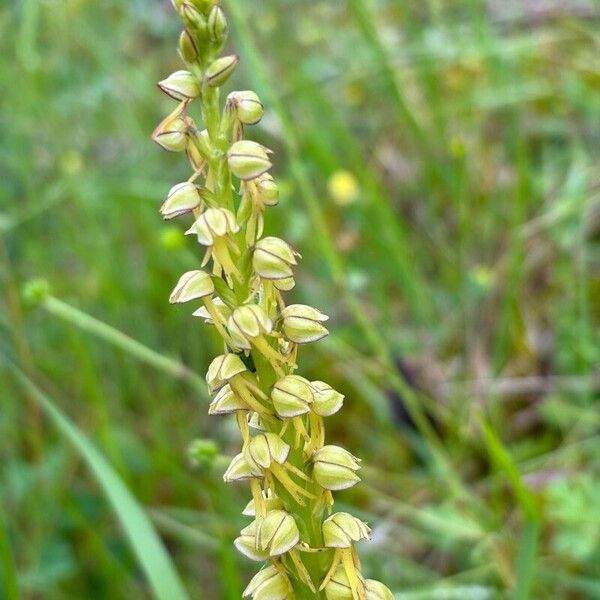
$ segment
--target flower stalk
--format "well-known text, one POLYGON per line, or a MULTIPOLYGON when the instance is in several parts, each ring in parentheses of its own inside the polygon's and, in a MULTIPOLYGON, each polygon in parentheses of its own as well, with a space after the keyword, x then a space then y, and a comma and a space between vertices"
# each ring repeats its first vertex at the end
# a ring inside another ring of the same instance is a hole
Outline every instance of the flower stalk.
POLYGON ((234 542, 237 549, 249 559, 265 563, 243 592, 254 600, 322 599, 333 600, 390 600, 393 594, 381 583, 363 578, 355 544, 369 537, 370 527, 346 512, 334 512, 333 491, 347 489, 359 482, 360 460, 341 447, 325 443, 325 418, 340 410, 345 397, 323 381, 310 381, 296 373, 298 348, 327 336, 327 316, 311 306, 285 303, 283 293, 294 288, 294 268, 300 255, 283 240, 275 237, 262 237, 265 211, 278 203, 277 184, 268 172, 272 166, 272 151, 256 142, 245 138, 245 127, 259 122, 265 109, 255 91, 234 91, 221 103, 221 87, 230 79, 240 60, 236 54, 221 55, 228 29, 225 13, 216 0, 172 0, 184 26, 179 38, 179 53, 186 67, 168 76, 158 84, 161 90, 179 104, 156 128, 152 138, 167 151, 186 153, 193 171, 187 181, 174 185, 160 209, 164 219, 191 217, 192 222, 187 231, 205 249, 200 268, 182 274, 170 296, 171 303, 197 302, 199 306, 193 314, 214 327, 223 341, 223 353, 213 360, 205 378, 213 398, 208 414, 234 416, 240 430, 241 450, 232 460, 224 475, 225 482, 248 482, 252 498, 243 513, 253 518, 234 542), (204 129, 199 129, 189 111, 193 103, 199 105, 204 129))

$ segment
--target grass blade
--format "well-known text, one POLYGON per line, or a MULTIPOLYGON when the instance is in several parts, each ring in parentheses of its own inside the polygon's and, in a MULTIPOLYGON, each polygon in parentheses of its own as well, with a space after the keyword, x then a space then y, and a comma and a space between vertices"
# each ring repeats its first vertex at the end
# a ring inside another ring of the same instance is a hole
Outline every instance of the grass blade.
POLYGON ((188 596, 170 557, 144 510, 127 488, 117 473, 91 441, 69 420, 67 416, 16 367, 9 362, 9 367, 15 378, 22 387, 40 406, 61 433, 73 446, 85 461, 102 488, 124 530, 133 552, 146 577, 155 598, 159 600, 188 600, 188 596))

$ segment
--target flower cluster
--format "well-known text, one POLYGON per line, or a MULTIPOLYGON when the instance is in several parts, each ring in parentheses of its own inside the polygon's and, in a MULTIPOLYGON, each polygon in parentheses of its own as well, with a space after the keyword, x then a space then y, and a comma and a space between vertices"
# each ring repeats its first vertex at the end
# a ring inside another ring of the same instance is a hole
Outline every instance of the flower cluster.
POLYGON ((240 59, 234 54, 221 56, 227 36, 227 22, 222 8, 213 0, 172 0, 185 26, 179 38, 179 53, 187 69, 177 71, 159 83, 160 89, 177 102, 176 108, 157 126, 152 138, 167 151, 186 153, 193 172, 189 179, 172 187, 159 211, 165 219, 191 215, 193 221, 187 232, 206 250, 199 269, 183 273, 170 295, 171 303, 195 302, 200 304, 193 314, 216 328, 224 343, 224 353, 214 358, 205 377, 213 399, 207 411, 212 415, 235 415, 243 444, 224 474, 225 482, 248 481, 252 497, 243 514, 253 519, 234 542, 237 549, 251 560, 267 563, 249 583, 244 594, 255 600, 301 598, 388 600, 393 596, 382 583, 362 578, 355 543, 369 537, 369 526, 346 512, 334 512, 332 491, 347 489, 359 481, 360 460, 339 446, 325 444, 325 418, 340 410, 345 397, 323 381, 310 381, 295 373, 298 348, 327 336, 326 315, 311 306, 285 303, 282 294, 294 288, 294 270, 300 255, 280 237, 262 237, 265 209, 278 203, 278 187, 269 173, 272 151, 258 143, 244 139, 245 127, 260 122, 264 108, 254 91, 231 92, 222 106, 219 89, 233 73, 240 59), (189 110, 194 99, 199 103, 205 129, 199 129, 189 110))

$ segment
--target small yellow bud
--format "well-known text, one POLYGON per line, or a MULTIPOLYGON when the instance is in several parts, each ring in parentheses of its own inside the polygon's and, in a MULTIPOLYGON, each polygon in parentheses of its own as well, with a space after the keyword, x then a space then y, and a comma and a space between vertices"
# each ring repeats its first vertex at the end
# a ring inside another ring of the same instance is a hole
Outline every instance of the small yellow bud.
POLYGON ((238 349, 250 350, 251 348, 249 341, 259 336, 264 333, 270 333, 274 325, 261 306, 255 304, 239 306, 233 311, 227 322, 227 328, 238 349))
POLYGON ((354 542, 364 539, 368 539, 370 529, 364 522, 357 518, 346 512, 339 512, 330 516, 323 522, 322 529, 324 543, 326 547, 337 548, 350 548, 354 542))
POLYGON ((239 226, 236 222, 235 216, 230 210, 222 208, 209 208, 199 217, 186 234, 196 234, 200 244, 207 246, 212 246, 216 238, 224 236, 230 233, 237 233, 239 230, 239 226))
POLYGON ((185 28, 181 33, 179 38, 178 47, 179 53, 183 61, 187 63, 193 63, 197 61, 199 54, 198 48, 193 38, 185 28))
POLYGON ((236 55, 229 55, 216 59, 207 69, 205 75, 206 84, 212 87, 219 87, 227 81, 234 71, 239 61, 239 57, 236 55))
POLYGON ((201 205, 202 200, 197 187, 192 183, 188 182, 184 182, 176 185, 171 188, 166 199, 159 209, 160 214, 167 220, 190 212, 201 205))
POLYGON ((313 390, 314 400, 312 407, 313 411, 320 416, 325 417, 330 416, 340 410, 343 404, 344 399, 344 395, 334 389, 324 381, 311 381, 311 386, 313 390))
POLYGON ((340 566, 325 587, 325 593, 327 600, 353 600, 353 595, 349 580, 344 568, 340 566))
POLYGON ((241 140, 232 145, 227 154, 229 167, 233 175, 242 180, 249 180, 257 178, 271 168, 272 164, 269 159, 267 149, 262 145, 252 141, 245 140, 241 140))
POLYGON ((366 600, 394 600, 394 596, 388 587, 378 581, 370 579, 367 579, 365 582, 366 600))
POLYGON ((271 510, 265 517, 258 526, 258 535, 259 547, 264 550, 268 550, 270 557, 278 556, 285 553, 298 544, 300 540, 300 536, 298 528, 293 516, 283 510, 271 510))
POLYGON ((243 597, 252 596, 252 600, 288 600, 293 597, 293 589, 287 576, 271 564, 257 573, 249 583, 243 593, 243 597))
POLYGON ((210 40, 220 48, 226 41, 228 33, 228 25, 223 9, 218 5, 214 5, 210 11, 207 22, 207 28, 210 40))
POLYGON ((301 344, 313 342, 318 340, 328 335, 328 330, 320 323, 328 320, 329 317, 312 307, 306 305, 294 304, 285 308, 281 313, 284 335, 291 341, 301 344))
POLYGON ((244 453, 245 460, 249 464, 253 471, 260 471, 269 468, 272 463, 284 464, 287 459, 291 447, 283 441, 279 436, 273 433, 264 433, 258 435, 251 440, 244 453))
POLYGON ((259 549, 256 544, 257 538, 256 534, 257 526, 256 520, 252 522, 252 523, 240 531, 240 536, 234 540, 234 544, 237 550, 248 558, 255 561, 264 561, 269 558, 269 551, 266 549, 259 549))
POLYGON ((275 280, 286 279, 293 276, 292 266, 297 264, 296 257, 300 255, 292 249, 284 240, 276 237, 269 236, 262 239, 257 242, 253 253, 253 267, 257 274, 264 279, 275 280))
POLYGON ((182 101, 195 98, 200 95, 201 89, 199 83, 196 78, 191 72, 184 70, 178 70, 165 79, 159 82, 158 85, 161 90, 175 100, 182 101))
POLYGON ((273 387, 271 397, 275 410, 280 417, 285 418, 292 418, 299 415, 306 414, 309 410, 309 406, 313 401, 313 394, 310 384, 305 378, 295 375, 288 375, 279 380, 273 387))
POLYGON ((227 384, 220 389, 211 403, 208 410, 208 415, 222 415, 235 413, 239 410, 247 410, 247 406, 241 398, 240 398, 234 393, 229 384, 227 384))
POLYGON ((241 123, 249 125, 257 124, 261 119, 264 113, 264 108, 259 98, 255 92, 251 91, 238 91, 228 94, 226 106, 228 110, 232 111, 241 123))
POLYGON ((193 270, 185 273, 181 276, 171 294, 169 299, 170 303, 182 303, 212 295, 214 292, 214 285, 210 276, 205 272, 201 270, 193 270))
POLYGON ((233 458, 223 476, 223 479, 227 484, 235 481, 243 481, 262 477, 262 471, 254 471, 246 461, 242 453, 239 453, 233 458))
POLYGON ((229 353, 215 357, 209 366, 206 377, 206 380, 210 391, 215 391, 227 383, 236 375, 247 370, 246 367, 238 355, 229 353))
POLYGON ((354 472, 360 469, 359 460, 346 450, 340 447, 332 445, 326 445, 315 452, 312 457, 314 468, 313 472, 315 480, 324 488, 333 491, 346 489, 351 487, 361 480, 354 472))

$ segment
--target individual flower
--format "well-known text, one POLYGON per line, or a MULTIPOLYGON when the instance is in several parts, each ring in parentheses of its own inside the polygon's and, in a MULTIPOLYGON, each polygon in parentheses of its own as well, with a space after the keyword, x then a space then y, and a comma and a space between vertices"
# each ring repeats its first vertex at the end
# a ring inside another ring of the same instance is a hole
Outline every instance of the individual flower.
POLYGON ((289 278, 293 276, 292 266, 297 264, 296 258, 300 255, 292 249, 284 240, 272 236, 268 236, 256 242, 253 254, 252 264, 255 271, 261 278, 269 280, 280 280, 289 278))
POLYGON ((340 447, 333 445, 326 445, 316 451, 313 455, 312 459, 314 467, 313 472, 315 480, 324 488, 332 491, 350 488, 361 480, 355 473, 360 469, 359 460, 346 450, 340 447))
POLYGON ((268 512, 264 518, 260 520, 257 530, 258 547, 263 550, 267 550, 271 557, 278 556, 286 553, 298 544, 300 540, 300 535, 297 524, 292 515, 283 510, 276 509, 268 512))
POLYGON ((180 70, 173 73, 163 80, 158 83, 159 88, 166 94, 172 98, 179 101, 183 101, 192 99, 200 95, 201 90, 199 82, 191 72, 184 70, 180 70))
POLYGON ((254 179, 260 176, 270 169, 272 165, 268 155, 269 151, 263 146, 257 142, 245 140, 241 140, 233 144, 228 151, 227 156, 229 167, 233 175, 244 181, 254 179))
POLYGON ((287 375, 276 382, 273 387, 271 393, 271 397, 275 411, 281 418, 293 418, 307 413, 314 398, 310 383, 303 377, 295 375, 287 375))
POLYGON ((344 395, 334 389, 328 384, 322 381, 317 380, 311 382, 311 387, 313 391, 314 400, 311 409, 318 415, 324 417, 330 416, 340 410, 343 404, 344 399, 344 395))
POLYGON ((246 588, 243 593, 243 597, 252 596, 253 600, 291 600, 293 597, 293 589, 287 575, 271 564, 257 573, 252 579, 246 588))
POLYGON ((257 94, 252 91, 247 90, 245 91, 238 91, 230 93, 227 98, 226 105, 227 110, 231 111, 242 124, 253 125, 258 123, 261 119, 264 112, 264 108, 257 94))
POLYGON ((220 87, 227 81, 234 71, 239 61, 239 57, 236 55, 230 55, 219 58, 212 62, 205 72, 205 80, 208 86, 213 87, 220 87))
POLYGON ((166 199, 160 208, 159 212, 167 220, 190 212, 200 207, 202 203, 202 199, 198 190, 197 186, 190 182, 184 182, 176 185, 171 188, 166 199))
POLYGON ((294 304, 288 306, 281 311, 282 328, 285 335, 290 341, 300 344, 310 343, 318 340, 328 335, 328 331, 321 323, 328 320, 330 318, 311 306, 299 304, 294 304))
POLYGON ((201 270, 193 270, 185 273, 180 277, 169 298, 170 303, 182 303, 212 295, 215 289, 211 277, 205 272, 201 270))
POLYGON ((353 543, 364 539, 368 539, 370 529, 364 522, 357 518, 346 512, 339 512, 333 514, 323 522, 322 529, 324 544, 326 547, 337 548, 348 548, 352 547, 353 543))

